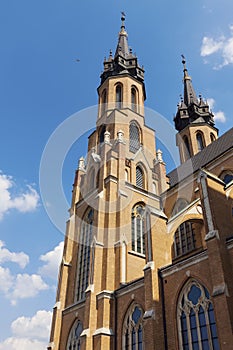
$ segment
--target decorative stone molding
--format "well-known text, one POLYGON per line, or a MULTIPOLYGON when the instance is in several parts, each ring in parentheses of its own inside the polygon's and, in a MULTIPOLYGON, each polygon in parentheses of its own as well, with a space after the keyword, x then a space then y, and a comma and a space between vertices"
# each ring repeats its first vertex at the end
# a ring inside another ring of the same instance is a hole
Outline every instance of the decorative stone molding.
POLYGON ((90 329, 88 328, 86 329, 84 329, 81 334, 80 337, 86 336, 89 337, 90 335, 90 329))
POLYGON ((150 262, 146 262, 148 263, 144 266, 143 271, 147 270, 148 269, 154 270, 154 261, 148 261, 150 262))
POLYGON ((120 129, 117 133, 117 142, 122 143, 124 143, 125 145, 124 136, 124 132, 121 130, 120 129))
POLYGON ((205 241, 208 241, 214 238, 217 238, 219 241, 219 234, 218 230, 213 230, 211 231, 210 231, 206 234, 205 239, 205 241))
POLYGON ((89 284, 86 290, 85 289, 85 293, 90 292, 94 292, 94 284, 89 284))
POLYGON ((96 297, 98 301, 105 298, 106 299, 113 299, 113 291, 104 290, 102 291, 96 295, 96 297))
POLYGON ((82 157, 79 159, 78 166, 78 170, 85 171, 85 161, 84 157, 82 157))
POLYGON ((110 140, 110 132, 109 131, 105 131, 104 136, 104 143, 107 144, 111 145, 110 140))
POLYGON ((143 316, 144 321, 145 319, 149 319, 150 318, 155 319, 155 313, 153 309, 145 311, 144 315, 143 316))
POLYGON ((59 310, 61 306, 61 302, 59 301, 57 302, 56 302, 53 308, 55 309, 55 308, 59 310))
POLYGON ((213 297, 218 296, 224 294, 227 296, 229 296, 229 294, 228 290, 227 285, 226 283, 223 283, 219 285, 213 287, 213 291, 212 295, 213 297))
POLYGON ((113 336, 114 334, 113 330, 109 328, 103 327, 98 329, 94 332, 93 336, 94 335, 95 336, 100 335, 104 335, 113 336))

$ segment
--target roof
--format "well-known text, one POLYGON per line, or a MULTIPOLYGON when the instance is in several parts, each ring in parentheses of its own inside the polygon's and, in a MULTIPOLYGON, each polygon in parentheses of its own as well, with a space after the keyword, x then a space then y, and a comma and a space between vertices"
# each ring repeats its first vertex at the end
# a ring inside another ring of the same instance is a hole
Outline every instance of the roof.
POLYGON ((229 150, 233 147, 233 128, 225 133, 215 141, 206 147, 201 151, 192 157, 187 161, 169 173, 167 175, 170 181, 170 188, 174 186, 181 181, 187 177, 201 168, 205 167, 208 164, 229 150))

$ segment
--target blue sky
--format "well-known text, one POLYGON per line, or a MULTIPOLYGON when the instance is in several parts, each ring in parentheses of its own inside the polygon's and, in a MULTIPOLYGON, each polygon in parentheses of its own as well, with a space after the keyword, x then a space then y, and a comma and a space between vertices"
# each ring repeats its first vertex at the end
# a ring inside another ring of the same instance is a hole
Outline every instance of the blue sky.
MULTIPOLYGON (((44 209, 39 182, 41 157, 46 144, 57 127, 70 116, 97 103, 97 91, 104 56, 108 56, 110 48, 115 50, 120 24, 120 11, 126 12, 126 26, 129 36, 129 43, 146 69, 145 79, 147 94, 146 106, 160 113, 171 125, 182 88, 182 73, 181 54, 186 55, 188 68, 197 93, 208 99, 216 116, 216 124, 221 134, 232 126, 233 26, 233 3, 229 0, 168 1, 158 2, 151 0, 142 2, 101 0, 97 1, 53 0, 47 1, 9 0, 0 2, 0 113, 1 117, 0 160, 0 300, 2 316, 0 322, 0 350, 30 349, 43 350, 48 341, 51 312, 55 299, 57 268, 62 249, 63 234, 57 229, 44 209)), ((94 121, 96 116, 92 109, 80 115, 80 126, 76 126, 79 141, 71 145, 59 175, 52 165, 47 164, 47 175, 49 179, 61 176, 63 189, 68 203, 70 200, 73 180, 79 157, 85 153, 86 135, 82 137, 83 132, 88 130, 85 119, 87 115, 94 121)), ((65 207, 62 219, 64 223, 68 215, 65 207)), ((54 152, 54 157, 59 156, 59 146, 54 152)))

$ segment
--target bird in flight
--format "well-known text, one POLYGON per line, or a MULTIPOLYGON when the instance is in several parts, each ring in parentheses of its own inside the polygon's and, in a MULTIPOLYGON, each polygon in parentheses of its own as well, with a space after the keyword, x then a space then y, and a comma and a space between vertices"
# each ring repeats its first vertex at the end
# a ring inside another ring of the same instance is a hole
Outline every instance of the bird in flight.
POLYGON ((80 59, 76 59, 76 62, 80 62, 80 59))

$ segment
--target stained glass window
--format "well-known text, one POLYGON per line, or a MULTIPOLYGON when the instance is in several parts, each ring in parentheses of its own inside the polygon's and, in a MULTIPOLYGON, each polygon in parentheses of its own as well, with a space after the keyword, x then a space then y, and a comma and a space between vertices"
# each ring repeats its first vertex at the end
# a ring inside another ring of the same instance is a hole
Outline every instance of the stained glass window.
POLYGON ((143 331, 142 322, 143 314, 142 310, 139 306, 135 305, 132 305, 129 309, 125 318, 123 329, 122 349, 125 350, 143 350, 143 331))
POLYGON ((213 305, 208 292, 206 288, 193 279, 184 288, 179 299, 177 312, 178 318, 178 324, 180 348, 184 350, 220 350, 218 339, 215 319, 213 305))

